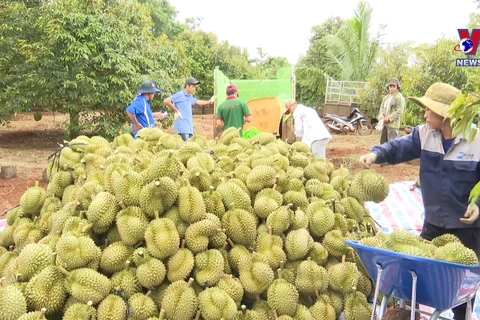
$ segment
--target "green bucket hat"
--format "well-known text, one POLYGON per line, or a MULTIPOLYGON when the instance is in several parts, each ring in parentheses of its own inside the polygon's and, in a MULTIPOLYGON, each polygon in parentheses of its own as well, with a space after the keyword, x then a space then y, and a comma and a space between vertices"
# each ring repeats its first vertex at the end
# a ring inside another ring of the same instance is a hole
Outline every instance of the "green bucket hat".
POLYGON ((444 83, 438 82, 433 84, 428 88, 423 97, 408 97, 409 100, 422 107, 429 109, 438 115, 442 117, 446 117, 448 109, 450 105, 455 99, 461 95, 461 91, 454 87, 444 83))

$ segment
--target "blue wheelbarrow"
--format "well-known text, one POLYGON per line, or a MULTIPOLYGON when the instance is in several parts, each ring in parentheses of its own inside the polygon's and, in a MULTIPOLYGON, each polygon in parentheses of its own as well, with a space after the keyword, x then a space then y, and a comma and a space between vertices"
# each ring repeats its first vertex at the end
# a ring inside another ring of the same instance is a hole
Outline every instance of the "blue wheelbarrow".
POLYGON ((374 302, 371 320, 374 320, 376 311, 378 297, 380 292, 384 294, 377 319, 382 319, 387 307, 388 300, 391 296, 400 300, 403 308, 405 301, 411 301, 411 310, 410 319, 414 320, 416 312, 416 303, 435 308, 429 319, 435 320, 445 311, 464 303, 468 303, 466 319, 471 319, 471 301, 480 286, 480 265, 472 266, 408 255, 373 247, 365 246, 354 240, 345 240, 346 245, 353 247, 375 285, 374 302))

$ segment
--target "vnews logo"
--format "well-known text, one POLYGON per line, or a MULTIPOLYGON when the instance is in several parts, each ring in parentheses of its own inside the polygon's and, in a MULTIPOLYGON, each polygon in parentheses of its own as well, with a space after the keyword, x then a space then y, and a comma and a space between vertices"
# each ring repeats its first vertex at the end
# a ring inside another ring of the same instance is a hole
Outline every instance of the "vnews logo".
MULTIPOLYGON (((455 51, 459 51, 463 52, 466 56, 475 56, 478 48, 480 37, 480 29, 473 29, 471 33, 466 29, 458 29, 460 41, 454 48, 455 51)), ((456 58, 456 66, 480 66, 480 58, 475 58, 456 58)))

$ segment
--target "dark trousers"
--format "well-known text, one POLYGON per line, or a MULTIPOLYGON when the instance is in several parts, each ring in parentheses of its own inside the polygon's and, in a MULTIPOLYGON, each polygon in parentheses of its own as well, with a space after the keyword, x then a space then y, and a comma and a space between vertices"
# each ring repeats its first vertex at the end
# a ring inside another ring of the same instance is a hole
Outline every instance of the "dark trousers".
POLYGON ((382 144, 391 140, 395 138, 399 137, 399 129, 389 128, 388 129, 385 125, 382 129, 381 133, 380 144, 382 144))
POLYGON ((184 133, 179 133, 179 134, 181 137, 183 141, 187 141, 191 136, 192 138, 192 134, 184 133))
MULTIPOLYGON (((436 237, 444 234, 449 233, 454 235, 458 237, 463 244, 467 247, 473 250, 480 257, 480 228, 471 228, 451 229, 447 229, 440 227, 425 222, 420 236, 427 240, 431 240, 436 237)), ((454 320, 464 320, 466 315, 467 302, 452 309, 454 315, 454 320)), ((475 301, 475 296, 471 301, 472 309, 475 301)))

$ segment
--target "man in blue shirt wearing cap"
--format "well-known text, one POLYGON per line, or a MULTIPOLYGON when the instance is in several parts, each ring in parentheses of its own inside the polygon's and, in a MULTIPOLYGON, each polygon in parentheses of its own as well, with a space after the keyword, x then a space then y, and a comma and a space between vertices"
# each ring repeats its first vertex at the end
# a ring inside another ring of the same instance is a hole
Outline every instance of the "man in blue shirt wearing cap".
POLYGON ((164 103, 175 112, 175 121, 173 126, 175 131, 181 136, 184 141, 187 141, 193 134, 193 123, 192 106, 196 104, 202 106, 212 104, 214 100, 214 95, 209 101, 203 100, 197 100, 193 95, 195 92, 196 85, 202 83, 193 77, 190 77, 185 80, 184 88, 164 100, 164 103))
POLYGON ((140 88, 137 93, 131 104, 127 106, 126 111, 128 115, 132 122, 133 136, 135 137, 140 129, 147 127, 155 127, 155 123, 154 118, 163 118, 166 114, 158 113, 153 113, 150 105, 150 101, 155 95, 155 94, 161 92, 155 85, 153 81, 146 81, 141 84, 140 88))

